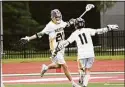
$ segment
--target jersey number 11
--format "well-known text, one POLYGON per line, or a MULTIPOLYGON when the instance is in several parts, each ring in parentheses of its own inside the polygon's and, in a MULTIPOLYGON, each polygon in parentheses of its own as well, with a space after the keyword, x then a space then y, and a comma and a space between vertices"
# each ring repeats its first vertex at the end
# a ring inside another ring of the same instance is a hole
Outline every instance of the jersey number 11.
POLYGON ((84 39, 86 44, 87 43, 89 42, 87 41, 85 33, 80 34, 78 35, 82 44, 84 44, 83 38, 84 39))

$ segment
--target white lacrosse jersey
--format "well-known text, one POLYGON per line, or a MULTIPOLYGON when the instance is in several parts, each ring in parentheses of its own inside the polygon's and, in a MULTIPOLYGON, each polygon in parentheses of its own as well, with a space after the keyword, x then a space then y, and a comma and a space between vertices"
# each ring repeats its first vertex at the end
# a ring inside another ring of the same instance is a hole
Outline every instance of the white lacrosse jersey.
MULTIPOLYGON (((49 40, 50 50, 52 51, 56 48, 59 43, 59 42, 64 41, 65 38, 64 29, 66 27, 67 23, 62 20, 60 24, 55 24, 54 22, 50 21, 42 31, 42 33, 44 33, 48 35, 49 35, 49 40)), ((63 51, 65 50, 62 50, 63 54, 64 52, 63 51)))
POLYGON ((95 35, 96 31, 95 29, 85 28, 80 29, 82 30, 77 30, 73 32, 69 38, 67 40, 71 43, 75 41, 77 45, 77 49, 78 53, 77 56, 78 54, 78 59, 89 58, 94 58, 95 57, 94 53, 94 49, 92 40, 91 36, 95 35))

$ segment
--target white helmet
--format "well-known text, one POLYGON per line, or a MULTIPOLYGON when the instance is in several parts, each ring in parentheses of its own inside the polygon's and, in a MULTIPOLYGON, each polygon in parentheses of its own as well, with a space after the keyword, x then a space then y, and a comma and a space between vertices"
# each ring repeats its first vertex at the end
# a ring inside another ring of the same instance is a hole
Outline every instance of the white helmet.
POLYGON ((60 23, 62 19, 62 15, 60 11, 57 9, 55 9, 51 11, 51 17, 52 21, 58 24, 60 23))

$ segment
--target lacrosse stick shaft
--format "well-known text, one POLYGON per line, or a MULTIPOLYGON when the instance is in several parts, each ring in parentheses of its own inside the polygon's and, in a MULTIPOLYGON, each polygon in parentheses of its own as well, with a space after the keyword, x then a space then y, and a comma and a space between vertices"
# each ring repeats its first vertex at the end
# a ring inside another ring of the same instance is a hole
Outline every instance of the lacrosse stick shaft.
POLYGON ((78 17, 81 18, 85 15, 85 14, 87 11, 83 11, 85 12, 78 17))

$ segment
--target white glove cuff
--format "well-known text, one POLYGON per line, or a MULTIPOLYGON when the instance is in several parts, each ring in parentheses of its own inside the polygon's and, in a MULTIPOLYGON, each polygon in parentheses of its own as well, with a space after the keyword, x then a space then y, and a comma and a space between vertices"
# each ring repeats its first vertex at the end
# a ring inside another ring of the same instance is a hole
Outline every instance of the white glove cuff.
POLYGON ((25 38, 29 43, 30 40, 28 36, 26 36, 25 38))
POLYGON ((109 31, 113 30, 107 25, 107 27, 108 31, 109 31))

